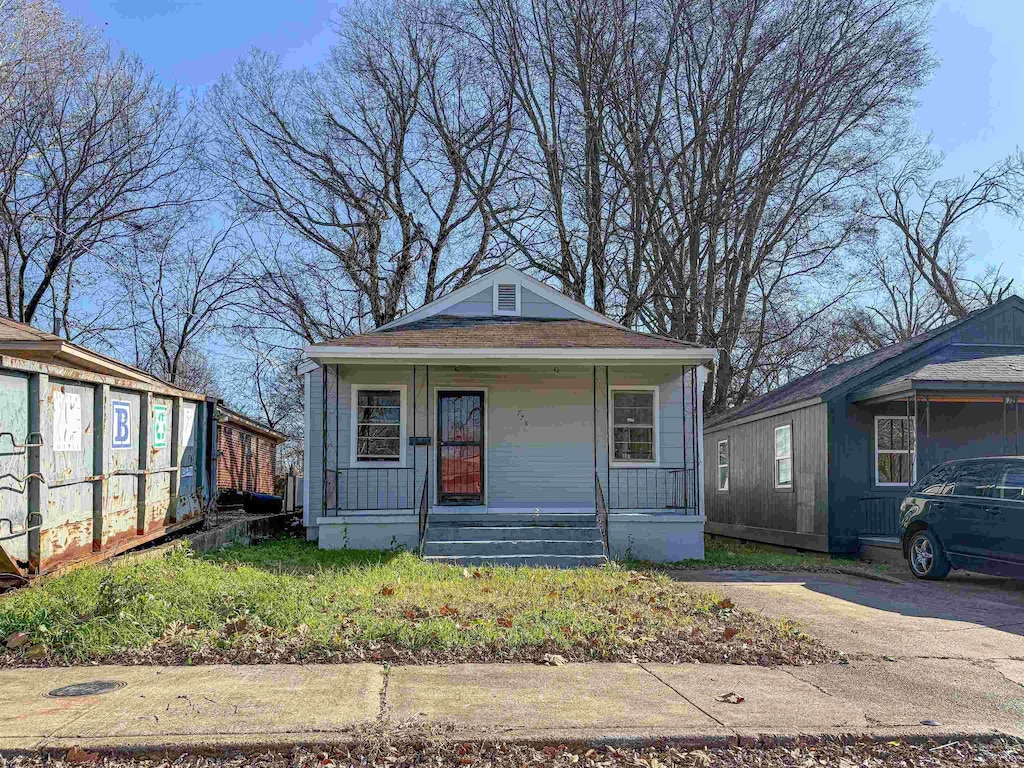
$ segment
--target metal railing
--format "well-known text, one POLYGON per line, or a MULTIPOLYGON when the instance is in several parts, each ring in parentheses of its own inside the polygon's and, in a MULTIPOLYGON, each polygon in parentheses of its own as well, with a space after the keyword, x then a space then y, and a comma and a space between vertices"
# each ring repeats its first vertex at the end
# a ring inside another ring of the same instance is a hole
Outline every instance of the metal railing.
POLYGON ((596 495, 596 513, 598 526, 601 534, 604 551, 606 557, 610 558, 608 523, 609 510, 604 495, 599 473, 595 471, 596 495))
POLYGON ((694 470, 682 467, 666 467, 616 468, 609 469, 609 491, 608 506, 612 509, 688 509, 694 506, 695 492, 693 485, 694 470))
POLYGON ((424 478, 424 481, 419 504, 418 533, 418 554, 422 557, 426 541, 426 536, 428 528, 428 509, 429 505, 428 496, 428 486, 429 476, 424 478))
POLYGON ((415 469, 411 467, 389 468, 362 467, 328 470, 326 474, 326 503, 328 517, 345 511, 366 510, 372 511, 410 509, 415 507, 415 469))

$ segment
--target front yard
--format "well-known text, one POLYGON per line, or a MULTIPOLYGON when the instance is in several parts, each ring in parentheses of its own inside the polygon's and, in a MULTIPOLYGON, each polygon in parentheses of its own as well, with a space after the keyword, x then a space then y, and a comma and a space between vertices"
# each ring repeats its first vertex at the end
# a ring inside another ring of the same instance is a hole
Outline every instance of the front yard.
POLYGON ((203 558, 179 548, 157 559, 87 567, 41 581, 0 599, 0 665, 108 663, 235 663, 375 661, 397 663, 485 661, 547 661, 688 661, 771 665, 829 661, 836 655, 792 624, 745 612, 726 597, 673 582, 662 574, 613 566, 565 571, 524 568, 461 568, 425 563, 409 553, 325 551, 303 541, 284 539, 249 547, 234 547, 203 558))

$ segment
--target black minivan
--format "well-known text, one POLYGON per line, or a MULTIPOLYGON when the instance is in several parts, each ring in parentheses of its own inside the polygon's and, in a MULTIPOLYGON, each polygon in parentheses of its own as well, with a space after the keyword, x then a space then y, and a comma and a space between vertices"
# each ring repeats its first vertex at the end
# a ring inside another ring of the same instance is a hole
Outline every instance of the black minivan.
POLYGON ((921 579, 943 579, 951 567, 1005 576, 1024 577, 1024 457, 995 457, 951 461, 936 467, 913 487, 901 506, 901 534, 903 553, 913 574, 921 579))

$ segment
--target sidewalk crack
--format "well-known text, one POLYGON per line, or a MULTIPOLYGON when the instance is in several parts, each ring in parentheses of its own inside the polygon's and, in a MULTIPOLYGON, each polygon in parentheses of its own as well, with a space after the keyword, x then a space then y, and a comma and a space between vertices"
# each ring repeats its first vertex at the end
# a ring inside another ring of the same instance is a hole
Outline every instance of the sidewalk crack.
POLYGON ((642 663, 636 664, 642 669, 664 685, 689 704, 721 727, 726 729, 734 735, 738 735, 736 731, 717 718, 715 715, 703 708, 679 690, 642 663))
POLYGON ((379 700, 380 702, 379 709, 376 720, 378 724, 383 727, 390 721, 390 707, 388 698, 391 669, 390 665, 385 664, 383 669, 382 684, 379 700))

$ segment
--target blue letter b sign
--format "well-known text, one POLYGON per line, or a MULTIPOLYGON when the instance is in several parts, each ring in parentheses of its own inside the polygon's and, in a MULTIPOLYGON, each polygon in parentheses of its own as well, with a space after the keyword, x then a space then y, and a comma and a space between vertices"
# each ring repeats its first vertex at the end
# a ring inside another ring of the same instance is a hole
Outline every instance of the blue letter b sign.
POLYGON ((130 403, 125 401, 115 401, 112 401, 112 414, 113 418, 112 431, 112 448, 119 449, 132 448, 131 419, 130 403))

